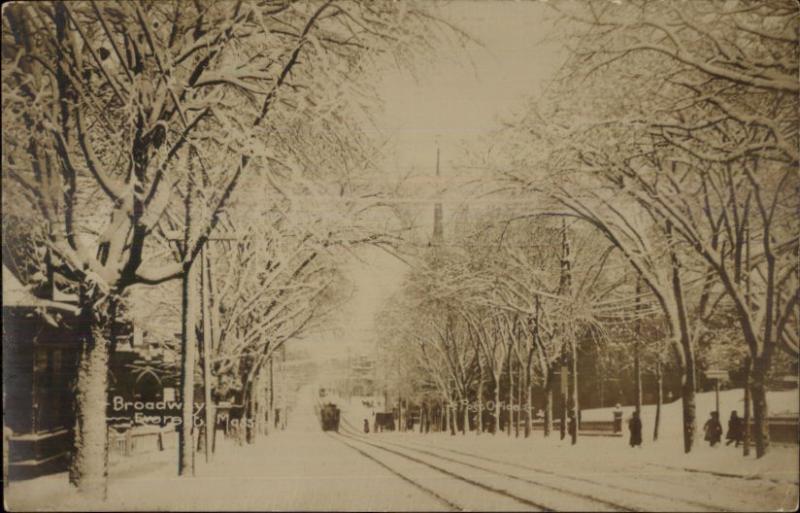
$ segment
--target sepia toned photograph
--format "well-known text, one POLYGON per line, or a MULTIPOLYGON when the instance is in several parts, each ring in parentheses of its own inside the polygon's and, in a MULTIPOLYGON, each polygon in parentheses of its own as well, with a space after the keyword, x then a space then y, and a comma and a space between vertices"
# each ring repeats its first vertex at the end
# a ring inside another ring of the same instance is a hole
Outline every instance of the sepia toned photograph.
POLYGON ((328 512, 529 511, 776 512, 797 510, 800 483, 800 2, 795 0, 28 0, 2 5, 2 309, 3 507, 10 511, 311 511, 328 512))

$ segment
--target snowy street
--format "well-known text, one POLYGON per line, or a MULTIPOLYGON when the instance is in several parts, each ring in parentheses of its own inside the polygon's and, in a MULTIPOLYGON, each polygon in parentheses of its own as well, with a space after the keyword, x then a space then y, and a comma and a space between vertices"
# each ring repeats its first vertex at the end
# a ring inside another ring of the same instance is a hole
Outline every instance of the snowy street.
POLYGON ((304 394, 290 421, 290 430, 273 432, 253 446, 239 446, 231 442, 221 443, 211 465, 202 464, 202 455, 197 455, 197 475, 193 478, 175 477, 176 454, 167 452, 142 455, 152 457, 138 471, 112 466, 108 502, 101 504, 85 502, 67 487, 65 475, 59 474, 12 484, 6 499, 12 509, 37 510, 55 509, 84 510, 100 509, 241 510, 341 510, 374 511, 389 502, 404 510, 442 510, 448 508, 416 486, 406 482, 382 464, 371 460, 333 436, 321 431, 309 394, 304 394))
POLYGON ((232 510, 383 510, 388 503, 398 510, 428 511, 488 509, 502 511, 578 510, 605 511, 724 511, 789 510, 797 500, 797 472, 791 471, 797 447, 777 448, 765 464, 763 475, 734 477, 698 468, 690 472, 680 466, 682 460, 690 462, 714 452, 734 463, 742 458, 734 448, 699 446, 692 456, 667 457, 676 451, 662 444, 649 444, 640 450, 626 448, 624 439, 595 437, 573 447, 554 436, 545 440, 538 431, 527 441, 505 436, 398 433, 364 434, 353 428, 368 411, 344 402, 344 417, 338 434, 322 432, 314 410, 313 386, 302 390, 286 431, 273 432, 252 446, 222 443, 209 466, 197 455, 197 475, 193 478, 175 478, 175 451, 159 453, 131 458, 125 465, 112 465, 108 502, 101 505, 85 502, 67 487, 65 476, 56 475, 12 484, 6 503, 14 509, 110 509, 232 510))
POLYGON ((537 440, 522 452, 518 442, 484 435, 480 442, 472 435, 463 437, 382 434, 372 439, 361 437, 361 444, 374 449, 379 455, 388 454, 415 461, 419 466, 434 470, 440 475, 427 483, 444 497, 451 498, 456 507, 466 510, 475 509, 482 504, 493 504, 497 510, 581 510, 604 511, 741 511, 790 509, 796 501, 796 483, 722 476, 706 472, 687 472, 683 468, 652 463, 645 454, 634 451, 623 454, 624 458, 602 458, 623 449, 604 442, 588 447, 571 448, 568 444, 537 440), (473 496, 457 490, 469 482, 473 496))
POLYGON ((236 0, 82 0, 11 1, 3 10, 2 264, 3 506, 8 511, 349 511, 358 512, 493 511, 735 512, 800 510, 800 4, 797 0, 236 0))

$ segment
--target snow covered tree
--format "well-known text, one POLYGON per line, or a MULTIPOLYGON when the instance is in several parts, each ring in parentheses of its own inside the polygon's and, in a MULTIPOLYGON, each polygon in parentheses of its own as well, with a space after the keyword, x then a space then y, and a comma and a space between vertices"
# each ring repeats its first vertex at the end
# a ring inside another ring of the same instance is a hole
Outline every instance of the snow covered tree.
POLYGON ((70 479, 82 491, 105 495, 107 468, 105 413, 108 361, 113 342, 110 331, 119 297, 132 284, 154 285, 189 274, 188 288, 197 282, 189 272, 242 176, 254 168, 271 169, 270 143, 288 118, 308 118, 331 109, 367 66, 366 56, 391 49, 400 59, 426 42, 435 18, 411 5, 373 4, 329 0, 325 2, 165 2, 146 5, 140 2, 50 2, 19 4, 4 10, 3 51, 3 185, 17 188, 35 211, 58 272, 78 285, 85 334, 78 380, 76 441, 70 479), (167 212, 187 203, 183 224, 185 238, 177 261, 163 257, 164 232, 179 220, 167 212), (201 196, 199 183, 212 193, 201 196))
POLYGON ((616 156, 599 163, 584 149, 584 164, 595 169, 604 168, 602 177, 668 227, 673 237, 706 265, 708 275, 701 305, 707 304, 712 282, 719 282, 732 306, 753 366, 753 393, 757 455, 763 455, 768 444, 766 417, 766 379, 774 351, 779 348, 797 356, 798 340, 795 327, 799 316, 797 259, 798 243, 798 133, 796 128, 798 101, 798 5, 793 2, 695 2, 689 5, 646 1, 614 5, 604 3, 556 4, 567 20, 579 28, 574 34, 576 43, 568 79, 585 77, 596 87, 591 96, 619 109, 596 126, 595 141, 607 136, 616 156), (621 142, 624 131, 629 141, 621 142), (617 92, 607 86, 614 82, 617 92))

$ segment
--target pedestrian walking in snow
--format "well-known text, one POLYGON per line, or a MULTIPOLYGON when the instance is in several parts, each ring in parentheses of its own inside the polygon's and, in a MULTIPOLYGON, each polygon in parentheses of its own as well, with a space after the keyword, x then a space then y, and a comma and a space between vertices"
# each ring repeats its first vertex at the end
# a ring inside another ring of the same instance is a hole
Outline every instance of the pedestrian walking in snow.
POLYGON ((642 423, 638 412, 634 411, 631 418, 629 419, 630 441, 630 447, 640 447, 642 443, 642 423))
POLYGON ((719 413, 715 411, 712 412, 710 417, 704 425, 705 436, 705 440, 709 442, 711 447, 713 447, 720 442, 723 430, 719 420, 719 413))
POLYGON ((363 424, 364 433, 369 433, 370 429, 369 428, 369 424, 368 419, 364 419, 363 424))
POLYGON ((576 423, 575 413, 572 411, 569 412, 568 427, 568 432, 570 436, 573 440, 575 439, 576 423))
POLYGON ((728 431, 726 437, 726 446, 735 443, 735 447, 739 446, 743 439, 743 430, 744 428, 742 418, 738 417, 737 411, 733 410, 728 423, 728 431))

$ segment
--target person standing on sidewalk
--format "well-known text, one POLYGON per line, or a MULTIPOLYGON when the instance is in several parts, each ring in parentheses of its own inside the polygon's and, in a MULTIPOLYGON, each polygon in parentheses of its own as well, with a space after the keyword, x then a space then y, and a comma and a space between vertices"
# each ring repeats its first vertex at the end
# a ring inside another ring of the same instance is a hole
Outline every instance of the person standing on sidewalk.
POLYGON ((711 447, 713 447, 721 441, 722 432, 723 430, 719 420, 719 414, 717 411, 713 411, 704 426, 705 436, 705 440, 709 442, 711 447))
POLYGON ((639 413, 638 411, 634 411, 631 418, 629 420, 630 439, 629 442, 631 447, 641 447, 642 441, 642 424, 639 413))
POLYGON ((739 447, 740 443, 742 443, 743 435, 743 424, 742 419, 738 416, 737 411, 733 410, 728 423, 728 431, 726 437, 726 446, 732 444, 730 443, 735 442, 735 447, 739 447))

